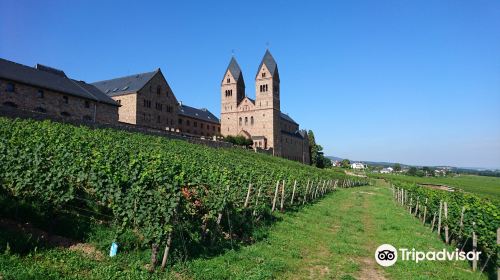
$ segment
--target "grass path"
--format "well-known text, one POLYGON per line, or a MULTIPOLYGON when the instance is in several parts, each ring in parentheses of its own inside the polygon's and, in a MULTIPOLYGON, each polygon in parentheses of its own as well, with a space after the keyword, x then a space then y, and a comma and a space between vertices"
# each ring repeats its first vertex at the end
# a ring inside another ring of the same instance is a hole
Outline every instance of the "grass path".
POLYGON ((251 246, 245 247, 237 251, 231 251, 215 258, 195 260, 182 266, 174 267, 175 271, 185 278, 206 279, 390 279, 475 279, 486 278, 479 274, 471 272, 467 262, 423 262, 416 264, 412 262, 398 262, 393 267, 381 268, 374 260, 375 249, 381 244, 388 243, 398 247, 414 248, 423 251, 448 249, 438 237, 407 212, 393 203, 390 190, 379 181, 376 186, 341 190, 325 198, 320 202, 297 213, 283 215, 283 221, 275 225, 271 230, 268 238, 251 246))
MULTIPOLYGON (((267 237, 257 243, 207 259, 200 258, 176 264, 165 273, 158 272, 152 275, 145 270, 144 262, 149 256, 148 250, 127 254, 123 253, 114 258, 97 259, 63 248, 33 250, 27 255, 19 255, 0 252, 0 279, 376 279, 473 279, 487 278, 477 273, 471 273, 469 264, 465 262, 424 262, 418 263, 398 261, 393 267, 383 268, 376 263, 374 257, 375 249, 380 245, 386 243, 391 244, 398 248, 405 247, 423 251, 449 249, 428 227, 424 227, 419 221, 392 201, 390 189, 379 180, 376 186, 342 189, 327 196, 317 203, 306 207, 297 212, 280 214, 282 219, 267 230, 267 237)), ((0 243, 15 240, 15 236, 0 231, 0 243)), ((101 236, 97 240, 103 240, 107 247, 109 237, 101 236)), ((32 247, 29 237, 25 242, 27 247, 32 247)))

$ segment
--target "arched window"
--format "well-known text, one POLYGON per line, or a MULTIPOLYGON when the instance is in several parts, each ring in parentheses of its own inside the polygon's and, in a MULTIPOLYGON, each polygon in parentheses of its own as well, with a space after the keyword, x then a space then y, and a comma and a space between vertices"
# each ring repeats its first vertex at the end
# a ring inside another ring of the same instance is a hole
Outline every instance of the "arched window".
POLYGON ((159 84, 157 87, 157 95, 160 95, 161 93, 161 87, 159 84))
POLYGON ((227 78, 227 83, 230 83, 230 78, 227 78))
POLYGON ((249 124, 248 123, 248 117, 245 117, 245 125, 249 124))
POLYGON ((265 88, 266 93, 268 90, 268 85, 266 83, 265 88))
POLYGON ((254 123, 254 119, 252 115, 250 119, 251 125, 255 124, 254 123))
POLYGON ((242 118, 240 116, 239 120, 239 124, 241 127, 242 123, 242 118))

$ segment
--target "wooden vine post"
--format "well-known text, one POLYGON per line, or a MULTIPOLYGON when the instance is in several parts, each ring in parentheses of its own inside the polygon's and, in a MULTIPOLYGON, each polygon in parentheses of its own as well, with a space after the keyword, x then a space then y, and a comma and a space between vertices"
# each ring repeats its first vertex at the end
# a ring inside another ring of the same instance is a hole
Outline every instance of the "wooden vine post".
POLYGON ((437 232, 439 236, 441 233, 441 223, 442 207, 442 201, 440 201, 439 213, 438 222, 438 230, 437 232))
POLYGON ((258 190, 257 196, 255 204, 255 207, 253 212, 253 216, 256 216, 257 210, 257 208, 261 194, 261 190, 262 186, 260 186, 258 190))
POLYGON ((465 210, 465 206, 463 206, 461 212, 460 222, 459 226, 460 228, 460 232, 459 239, 461 239, 463 231, 464 224, 463 223, 464 214, 465 210))
MULTIPOLYGON (((473 222, 472 242, 472 250, 474 254, 475 255, 476 255, 477 247, 477 237, 475 231, 475 222, 473 222)), ((477 261, 475 257, 473 260, 473 271, 476 271, 477 269, 477 261)))
POLYGON ((168 235, 166 246, 165 248, 163 257, 161 267, 162 272, 165 268, 167 261, 169 253, 171 247, 172 239, 172 231, 170 231, 168 235))
POLYGON ((415 209, 415 211, 414 215, 417 216, 418 215, 419 205, 419 197, 417 197, 417 201, 415 209))
POLYGON ((449 244, 449 236, 448 219, 448 211, 447 202, 444 202, 444 209, 445 227, 445 243, 448 244, 449 244))
POLYGON ((297 184, 297 180, 294 181, 293 190, 292 192, 291 203, 289 204, 293 205, 295 194, 297 184))
POLYGON ((285 189, 285 180, 282 181, 281 195, 280 210, 281 211, 283 211, 284 207, 284 203, 285 189))
POLYGON ((244 206, 242 207, 247 208, 249 202, 252 186, 252 185, 253 184, 249 183, 248 189, 244 205, 244 206))
POLYGON ((433 216, 431 230, 432 232, 434 229, 436 217, 436 215, 435 211, 433 216))
POLYGON ((303 202, 302 204, 304 205, 307 200, 307 195, 309 188, 310 181, 308 179, 307 183, 306 188, 304 193, 303 202))
POLYGON ((275 192, 272 205, 272 212, 276 211, 275 210, 277 197, 278 195, 279 184, 279 180, 278 179, 276 184, 275 191, 275 192))
POLYGON ((400 199, 401 197, 400 203, 402 207, 404 204, 404 189, 401 188, 401 196, 400 199))
MULTIPOLYGON (((499 244, 500 246, 500 228, 497 228, 497 248, 498 246, 499 244)), ((497 267, 497 278, 500 277, 500 267, 497 267)))
POLYGON ((426 220, 427 208, 428 198, 426 198, 425 203, 424 209, 423 220, 423 224, 425 225, 426 220))
POLYGON ((226 193, 224 194, 223 205, 223 209, 222 207, 221 212, 219 212, 217 221, 217 225, 220 225, 222 218, 223 213, 222 215, 222 213, 224 209, 226 206, 226 200, 227 194, 229 191, 230 187, 228 184, 226 188, 226 193))

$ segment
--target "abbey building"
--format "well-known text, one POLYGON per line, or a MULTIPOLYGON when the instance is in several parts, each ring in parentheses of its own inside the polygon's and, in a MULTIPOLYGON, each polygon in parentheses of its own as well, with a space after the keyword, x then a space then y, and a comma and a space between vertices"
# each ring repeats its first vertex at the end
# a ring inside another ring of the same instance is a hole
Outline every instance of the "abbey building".
POLYGON ((222 136, 234 135, 240 135, 253 140, 254 148, 267 150, 278 156, 308 164, 310 163, 310 152, 307 131, 299 129, 299 124, 289 116, 281 112, 280 103, 281 94, 280 89, 280 79, 277 64, 271 53, 267 50, 261 62, 255 77, 255 100, 245 95, 245 84, 242 71, 233 56, 225 72, 221 85, 221 132, 222 136))

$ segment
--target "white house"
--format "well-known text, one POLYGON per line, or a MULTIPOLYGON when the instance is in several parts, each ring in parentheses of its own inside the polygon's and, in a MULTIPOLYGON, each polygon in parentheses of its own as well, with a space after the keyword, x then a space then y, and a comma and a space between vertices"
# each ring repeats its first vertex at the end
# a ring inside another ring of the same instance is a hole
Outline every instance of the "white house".
POLYGON ((393 172, 393 168, 391 167, 386 167, 388 168, 384 168, 379 172, 385 174, 391 173, 393 172))
POLYGON ((366 167, 366 165, 362 163, 358 162, 354 162, 356 163, 352 163, 351 166, 352 169, 365 169, 366 167))

